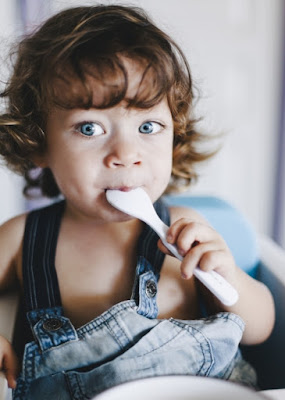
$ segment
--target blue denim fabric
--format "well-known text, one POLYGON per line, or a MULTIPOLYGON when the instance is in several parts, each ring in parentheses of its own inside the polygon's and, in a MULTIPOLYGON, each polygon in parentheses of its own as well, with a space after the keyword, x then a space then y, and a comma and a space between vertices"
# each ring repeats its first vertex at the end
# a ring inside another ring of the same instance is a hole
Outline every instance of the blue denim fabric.
MULTIPOLYGON (((172 319, 162 320, 151 318, 138 314, 138 307, 133 299, 116 305, 89 323, 78 329, 71 329, 72 325, 69 320, 57 314, 61 327, 54 331, 47 332, 42 321, 36 323, 34 331, 36 341, 26 344, 22 373, 13 397, 15 400, 76 399, 89 399, 112 386, 135 379, 172 374, 200 375, 234 380, 254 384, 255 380, 254 371, 241 358, 238 347, 243 332, 244 324, 238 316, 230 313, 220 313, 214 316, 200 320, 186 321, 172 319)), ((54 319, 54 309, 45 309, 44 316, 46 322, 49 314, 54 319)), ((43 309, 38 313, 43 315, 43 309)))

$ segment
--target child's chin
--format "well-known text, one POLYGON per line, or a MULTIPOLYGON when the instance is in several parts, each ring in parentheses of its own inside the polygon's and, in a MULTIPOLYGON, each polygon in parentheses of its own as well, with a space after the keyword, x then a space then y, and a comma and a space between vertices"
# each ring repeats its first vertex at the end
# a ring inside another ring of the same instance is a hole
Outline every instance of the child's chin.
POLYGON ((110 214, 109 215, 110 220, 113 222, 124 222, 129 221, 135 218, 131 216, 116 209, 112 207, 112 210, 110 214))
POLYGON ((123 213, 121 213, 121 214, 117 216, 117 221, 115 222, 125 222, 130 221, 134 219, 134 217, 128 215, 123 213))

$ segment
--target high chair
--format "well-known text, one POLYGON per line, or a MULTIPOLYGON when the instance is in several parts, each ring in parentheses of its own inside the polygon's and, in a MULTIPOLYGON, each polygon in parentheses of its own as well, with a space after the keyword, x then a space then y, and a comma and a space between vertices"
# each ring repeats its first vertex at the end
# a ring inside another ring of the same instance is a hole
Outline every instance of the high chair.
MULTIPOLYGON (((231 250, 237 264, 249 274, 267 285, 270 289, 274 297, 276 308, 276 323, 272 334, 268 340, 261 345, 253 346, 242 346, 244 357, 250 361, 257 371, 259 385, 260 389, 266 389, 285 388, 285 374, 283 364, 285 356, 285 251, 268 237, 257 235, 239 211, 223 200, 213 197, 170 196, 166 196, 165 200, 168 204, 194 208, 205 217, 216 230, 223 236, 231 250)), ((18 296, 13 292, 1 294, 0 301, 0 334, 11 340, 21 336, 21 332, 13 332, 16 319, 18 304, 18 296)), ((7 389, 7 384, 3 374, 0 375, 0 400, 7 400, 11 398, 11 391, 7 389)))

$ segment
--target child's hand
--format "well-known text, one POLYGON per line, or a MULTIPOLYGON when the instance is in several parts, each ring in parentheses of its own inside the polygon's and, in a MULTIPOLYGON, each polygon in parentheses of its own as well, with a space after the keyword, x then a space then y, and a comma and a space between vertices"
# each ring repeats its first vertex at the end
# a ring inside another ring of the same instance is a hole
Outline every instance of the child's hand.
MULTIPOLYGON (((179 252, 184 258, 181 264, 181 275, 184 279, 188 279, 192 276, 194 268, 198 266, 205 271, 215 270, 226 278, 228 279, 235 269, 235 262, 228 247, 222 237, 211 227, 205 223, 195 221, 185 218, 181 218, 172 224, 168 231, 167 238, 168 242, 177 246, 179 252)), ((159 246, 161 250, 168 254, 172 254, 160 242, 159 246)))
POLYGON ((15 389, 16 385, 16 380, 18 372, 18 361, 12 346, 8 340, 1 336, 0 337, 0 370, 3 371, 8 382, 8 387, 12 389, 15 389))

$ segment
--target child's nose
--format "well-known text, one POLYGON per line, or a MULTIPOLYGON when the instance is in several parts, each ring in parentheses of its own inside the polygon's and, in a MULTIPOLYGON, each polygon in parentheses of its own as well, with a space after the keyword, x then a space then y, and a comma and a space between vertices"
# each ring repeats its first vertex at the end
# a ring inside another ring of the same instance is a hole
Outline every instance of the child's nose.
POLYGON ((109 168, 128 167, 141 165, 142 159, 139 150, 139 146, 133 142, 121 141, 114 145, 105 159, 106 166, 109 168))

